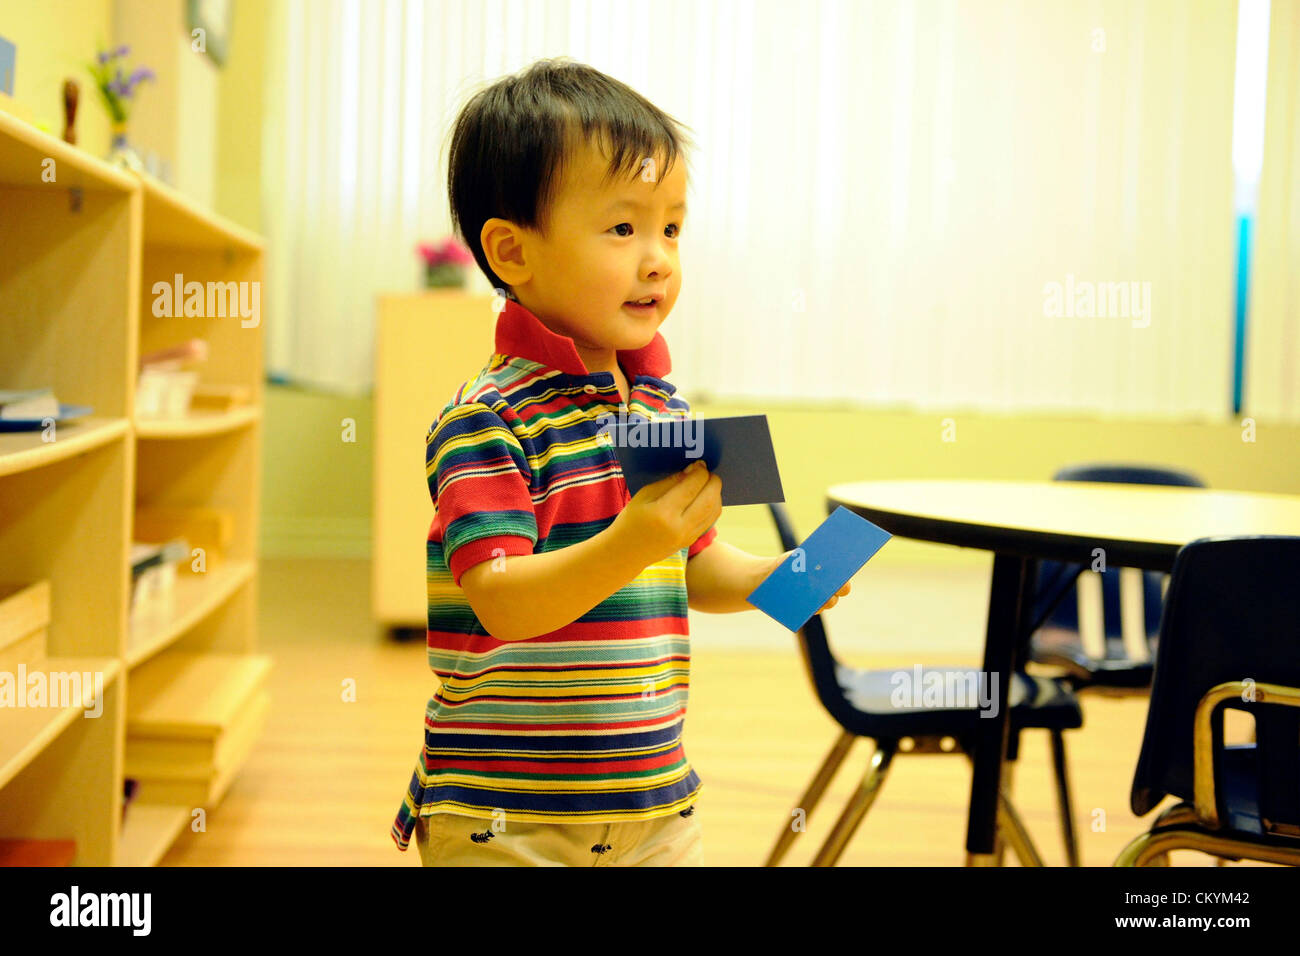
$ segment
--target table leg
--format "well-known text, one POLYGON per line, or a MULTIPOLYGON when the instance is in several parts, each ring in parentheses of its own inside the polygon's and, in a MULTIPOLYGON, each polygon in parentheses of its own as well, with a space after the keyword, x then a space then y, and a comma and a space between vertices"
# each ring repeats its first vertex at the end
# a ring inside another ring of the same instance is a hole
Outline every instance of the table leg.
POLYGON ((1026 616, 1032 609, 1035 561, 1005 554, 994 556, 983 664, 985 679, 997 674, 996 717, 979 717, 974 743, 973 766, 967 833, 967 865, 994 865, 999 789, 1009 732, 1009 691, 1022 631, 1028 624, 1026 616))

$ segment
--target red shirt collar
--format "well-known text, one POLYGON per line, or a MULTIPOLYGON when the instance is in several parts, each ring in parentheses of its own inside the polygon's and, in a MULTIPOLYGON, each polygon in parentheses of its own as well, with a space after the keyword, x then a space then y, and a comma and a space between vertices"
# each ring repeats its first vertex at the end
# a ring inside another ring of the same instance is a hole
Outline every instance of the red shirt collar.
MULTIPOLYGON (((523 358, 574 376, 587 376, 612 373, 592 373, 586 368, 571 338, 549 330, 532 312, 514 300, 506 299, 504 308, 498 317, 495 330, 495 349, 497 353, 523 358)), ((671 371, 669 350, 663 337, 657 330, 651 342, 637 350, 616 350, 617 361, 631 382, 639 376, 648 376, 661 380, 671 371)))

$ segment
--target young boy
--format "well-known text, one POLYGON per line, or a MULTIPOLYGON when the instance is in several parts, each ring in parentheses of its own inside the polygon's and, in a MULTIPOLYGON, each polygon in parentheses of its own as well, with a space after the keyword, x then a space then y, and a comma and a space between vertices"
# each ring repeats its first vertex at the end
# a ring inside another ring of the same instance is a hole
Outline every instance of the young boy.
POLYGON ((391 835, 403 851, 415 835, 424 865, 702 865, 700 826, 693 809, 702 783, 686 758, 681 739, 688 695, 689 643, 687 607, 718 614, 753 609, 744 599, 786 556, 759 558, 715 539, 722 481, 700 463, 630 495, 601 425, 612 415, 689 418, 690 406, 667 380, 670 353, 658 328, 672 309, 683 281, 677 246, 686 208, 686 170, 678 160, 685 139, 678 124, 624 84, 573 61, 544 60, 475 94, 456 120, 448 163, 452 220, 504 301, 489 364, 459 388, 426 437, 426 474, 436 511, 427 540, 428 661, 443 684, 426 708, 424 746, 391 835))

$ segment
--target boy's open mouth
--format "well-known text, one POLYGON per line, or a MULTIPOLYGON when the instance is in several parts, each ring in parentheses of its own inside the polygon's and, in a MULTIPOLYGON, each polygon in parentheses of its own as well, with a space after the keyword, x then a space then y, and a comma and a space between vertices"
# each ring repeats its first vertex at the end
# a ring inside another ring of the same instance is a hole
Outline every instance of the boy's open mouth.
POLYGON ((635 300, 629 300, 624 303, 624 308, 639 314, 647 314, 652 312, 656 309, 660 299, 658 296, 648 296, 641 299, 635 300))

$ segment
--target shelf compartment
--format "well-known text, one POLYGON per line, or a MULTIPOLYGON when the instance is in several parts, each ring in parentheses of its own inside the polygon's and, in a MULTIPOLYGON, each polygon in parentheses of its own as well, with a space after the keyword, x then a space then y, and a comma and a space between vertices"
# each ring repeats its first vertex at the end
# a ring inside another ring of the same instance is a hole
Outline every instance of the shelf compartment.
MULTIPOLYGON (((12 780, 77 719, 100 719, 80 716, 85 709, 80 702, 60 707, 0 707, 0 789, 12 780)), ((26 673, 47 672, 103 673, 104 691, 106 696, 110 685, 121 669, 121 662, 114 658, 71 658, 51 657, 38 660, 25 665, 26 673)), ((16 687, 16 692, 24 693, 26 688, 16 687)))
POLYGON ((133 668, 166 648, 209 616, 255 575, 256 563, 250 560, 227 560, 201 574, 191 573, 186 565, 177 575, 174 614, 164 620, 134 631, 129 635, 126 658, 128 666, 133 668))
POLYGON ((233 253, 260 254, 264 245, 263 240, 256 234, 223 217, 202 208, 175 190, 146 174, 138 174, 143 186, 145 226, 144 241, 146 245, 190 249, 229 250, 233 253))

